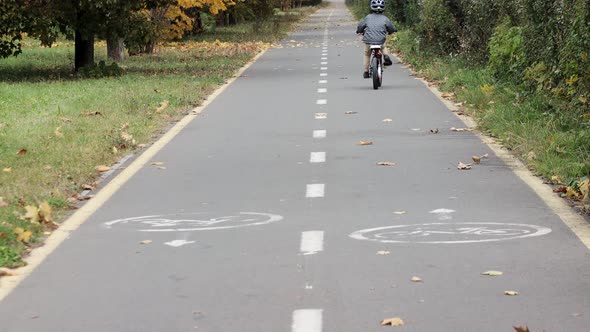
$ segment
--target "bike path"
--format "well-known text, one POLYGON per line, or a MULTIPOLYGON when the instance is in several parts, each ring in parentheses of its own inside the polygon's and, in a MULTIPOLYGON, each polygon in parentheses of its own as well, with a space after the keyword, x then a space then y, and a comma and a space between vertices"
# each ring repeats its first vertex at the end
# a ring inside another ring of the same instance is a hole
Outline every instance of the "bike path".
POLYGON ((341 1, 319 11, 280 45, 268 51, 153 159, 166 166, 146 165, 0 304, 1 331, 298 331, 378 331, 381 319, 400 316, 406 323, 400 331, 511 331, 513 325, 528 324, 532 331, 586 331, 590 324, 588 299, 590 269, 588 249, 499 158, 471 132, 451 132, 449 128, 463 126, 426 87, 398 64, 386 69, 383 88, 375 92, 361 76, 361 47, 354 34, 354 23, 341 1), (469 171, 456 170, 456 162, 487 153, 491 156, 469 171), (397 227, 360 235, 377 241, 350 238, 354 232, 388 226, 397 227), (485 270, 502 270, 503 276, 489 277, 480 275, 485 270), (504 290, 517 290, 519 296, 505 296, 504 290), (376 166, 381 161, 396 162, 396 166, 376 166), (373 141, 374 145, 358 146, 358 141, 373 141), (530 237, 541 229, 552 232, 530 237), (415 275, 424 282, 409 281, 415 275), (184 243, 178 248, 165 243, 184 243))

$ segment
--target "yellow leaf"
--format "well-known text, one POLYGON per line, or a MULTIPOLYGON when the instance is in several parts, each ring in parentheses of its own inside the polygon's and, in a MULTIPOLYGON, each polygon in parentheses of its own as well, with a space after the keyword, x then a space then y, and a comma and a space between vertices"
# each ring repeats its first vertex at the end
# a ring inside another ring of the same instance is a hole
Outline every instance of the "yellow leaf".
POLYGON ((499 271, 495 271, 491 270, 490 271, 486 271, 481 273, 482 275, 493 276, 499 276, 503 275, 503 272, 499 271))
POLYGON ((510 296, 517 296, 519 293, 516 291, 510 290, 506 290, 508 291, 504 291, 504 294, 510 296))
POLYGON ((394 121, 390 118, 385 118, 387 119, 382 120, 382 122, 390 122, 394 121))
POLYGON ((167 163, 165 162, 155 161, 157 162, 152 162, 151 165, 156 165, 154 166, 163 165, 167 163))
POLYGON ((61 127, 57 127, 54 132, 55 136, 60 138, 64 137, 63 133, 61 131, 61 127))
POLYGON ((581 103, 586 104, 588 103, 588 99, 584 96, 579 96, 578 99, 581 103))
POLYGON ((105 165, 98 165, 100 166, 96 166, 95 169, 99 172, 105 172, 110 170, 110 167, 105 165))
POLYGON ((0 208, 7 207, 9 204, 5 202, 4 203, 3 197, 0 197, 0 208))
POLYGON ((472 161, 473 159, 474 163, 479 164, 481 161, 481 157, 479 156, 472 156, 472 161))
POLYGON ((24 217, 24 219, 27 219, 34 223, 38 223, 39 221, 39 210, 37 207, 29 205, 25 206, 26 213, 24 217))
POLYGON ((158 113, 162 112, 164 110, 168 107, 169 103, 169 101, 168 100, 164 100, 161 104, 157 109, 155 112, 158 113))
POLYGON ((412 283, 413 282, 421 282, 423 281, 420 277, 414 276, 411 278, 412 283))
POLYGON ((28 243, 30 240, 32 233, 31 231, 27 231, 22 228, 18 227, 14 229, 14 233, 18 234, 17 235, 17 241, 28 243))
MULTIPOLYGON (((590 178, 586 178, 586 179, 579 183, 580 192, 582 193, 584 201, 590 199, 590 178)), ((0 200, 1 202, 1 198, 0 200)))
POLYGON ((381 322, 382 327, 383 326, 403 326, 404 324, 403 320, 401 318, 396 317, 394 318, 383 319, 381 322))
POLYGON ((569 199, 577 198, 578 194, 574 188, 568 186, 566 190, 566 197, 569 199))
POLYGON ((152 243, 152 240, 144 240, 139 242, 141 243, 139 244, 148 244, 152 243))
POLYGON ((403 211, 394 211, 393 213, 398 215, 402 215, 407 213, 408 212, 401 210, 403 211))
POLYGON ((377 254, 380 255, 386 255, 390 254, 390 251, 378 251, 377 254))
POLYGON ((371 141, 361 141, 356 144, 358 145, 364 146, 369 145, 373 145, 373 142, 371 141))
POLYGON ((11 172, 12 172, 12 168, 3 168, 3 172, 8 172, 6 173, 11 172))
POLYGON ((39 215, 43 223, 51 223, 53 222, 52 215, 52 208, 47 201, 45 201, 40 204, 39 209, 39 215))
POLYGON ((581 118, 588 120, 590 120, 590 113, 586 113, 580 116, 583 117, 581 118))

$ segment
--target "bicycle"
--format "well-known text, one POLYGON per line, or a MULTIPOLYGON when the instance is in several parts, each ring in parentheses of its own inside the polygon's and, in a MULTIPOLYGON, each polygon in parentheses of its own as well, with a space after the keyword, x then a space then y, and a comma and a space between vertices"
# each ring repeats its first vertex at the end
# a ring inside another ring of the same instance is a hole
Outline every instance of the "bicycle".
POLYGON ((383 60, 382 45, 370 45, 371 52, 369 66, 369 77, 372 78, 373 89, 377 90, 382 85, 383 73, 383 60))

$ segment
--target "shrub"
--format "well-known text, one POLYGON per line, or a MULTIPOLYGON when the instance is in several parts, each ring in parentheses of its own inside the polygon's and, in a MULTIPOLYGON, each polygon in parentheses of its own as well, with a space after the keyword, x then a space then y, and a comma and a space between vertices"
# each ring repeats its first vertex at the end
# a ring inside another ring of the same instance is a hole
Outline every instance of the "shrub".
POLYGON ((459 44, 459 40, 458 36, 459 28, 449 8, 446 4, 445 0, 424 0, 420 17, 420 22, 417 30, 424 38, 428 44, 440 53, 447 54, 455 53, 458 49, 459 44))
POLYGON ((526 61, 523 43, 523 35, 521 27, 512 26, 509 18, 505 18, 502 24, 496 27, 488 45, 489 53, 489 59, 488 66, 497 77, 507 79, 518 79, 526 65, 526 61))

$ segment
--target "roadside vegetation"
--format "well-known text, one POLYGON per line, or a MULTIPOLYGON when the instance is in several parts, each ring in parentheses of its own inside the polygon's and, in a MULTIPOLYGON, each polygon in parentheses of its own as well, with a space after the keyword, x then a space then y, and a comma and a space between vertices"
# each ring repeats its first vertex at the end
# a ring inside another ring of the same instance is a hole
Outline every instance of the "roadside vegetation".
MULTIPOLYGON (((387 2, 386 14, 402 29, 390 42, 393 50, 421 76, 434 83, 469 114, 474 117, 483 132, 498 139, 524 161, 532 170, 556 186, 554 191, 571 200, 572 204, 590 213, 589 175, 590 171, 590 53, 590 2, 583 0, 559 2, 548 0, 449 1, 443 0, 392 0, 387 2)), ((368 13, 367 2, 360 0, 346 0, 352 11, 360 18, 368 13)))
MULTIPOLYGON (((24 264, 23 258, 32 248, 39 246, 69 211, 91 196, 80 196, 81 191, 96 189, 98 176, 125 155, 140 151, 177 120, 202 102, 209 94, 258 53, 285 36, 295 23, 313 11, 319 1, 256 1, 247 3, 224 1, 196 1, 205 5, 192 8, 183 28, 178 31, 178 12, 163 14, 164 30, 159 31, 152 49, 137 47, 131 39, 137 37, 140 32, 129 29, 130 41, 122 56, 109 56, 107 42, 96 34, 97 40, 93 42, 92 61, 82 66, 75 65, 77 40, 70 40, 67 34, 58 34, 51 42, 51 48, 41 45, 47 43, 22 33, 18 39, 11 39, 20 45, 0 61, 0 267, 14 268, 24 264)), ((178 4, 191 2, 174 1, 166 10, 186 10, 178 4)), ((6 31, 0 31, 4 52, 10 38, 6 31)), ((133 14, 148 15, 145 10, 133 14)), ((19 1, 9 0, 15 6, 19 1)))

